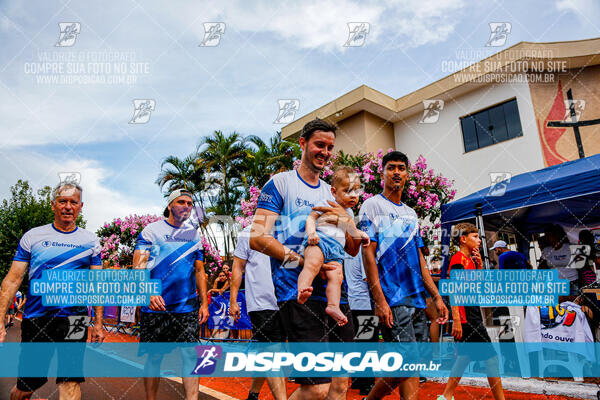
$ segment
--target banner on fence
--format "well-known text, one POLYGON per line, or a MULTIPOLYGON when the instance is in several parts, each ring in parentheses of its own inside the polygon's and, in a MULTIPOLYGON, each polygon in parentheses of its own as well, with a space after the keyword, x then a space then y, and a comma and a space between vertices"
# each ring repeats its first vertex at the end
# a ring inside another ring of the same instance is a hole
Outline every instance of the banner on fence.
POLYGON ((135 323, 136 306, 122 306, 120 312, 120 321, 123 322, 131 323, 135 323))
POLYGON ((233 318, 229 315, 229 301, 230 293, 226 292, 222 295, 212 295, 209 307, 209 318, 207 322, 208 329, 232 329, 236 330, 251 329, 252 327, 246 308, 245 290, 239 290, 237 301, 241 310, 241 315, 237 322, 234 322, 233 318))

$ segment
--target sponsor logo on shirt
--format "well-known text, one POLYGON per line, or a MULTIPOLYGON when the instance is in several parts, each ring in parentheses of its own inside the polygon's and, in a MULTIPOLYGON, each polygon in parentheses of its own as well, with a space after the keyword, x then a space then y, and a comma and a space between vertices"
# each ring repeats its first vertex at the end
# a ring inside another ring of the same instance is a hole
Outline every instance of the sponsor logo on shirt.
POLYGON ((84 245, 80 244, 65 243, 59 242, 54 241, 54 242, 49 241, 45 240, 47 241, 42 241, 41 244, 44 247, 55 247, 76 248, 84 248, 84 245))
POLYGON ((261 193, 260 196, 260 201, 266 202, 270 202, 271 201, 273 196, 266 193, 261 193))
POLYGON ((190 242, 194 240, 194 238, 186 238, 179 236, 172 235, 166 234, 165 237, 165 241, 170 242, 190 242))
POLYGON ((295 203, 297 207, 302 207, 304 206, 313 208, 314 207, 314 203, 311 203, 310 201, 299 198, 296 198, 295 203))

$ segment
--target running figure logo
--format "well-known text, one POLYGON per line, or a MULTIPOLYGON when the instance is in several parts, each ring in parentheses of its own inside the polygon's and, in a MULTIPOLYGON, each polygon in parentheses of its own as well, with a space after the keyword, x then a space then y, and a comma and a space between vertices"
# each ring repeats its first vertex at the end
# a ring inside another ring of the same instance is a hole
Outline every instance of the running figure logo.
POLYGON ((360 315, 357 316, 358 328, 354 340, 370 340, 374 337, 376 330, 379 321, 377 316, 360 315))
POLYGON ((78 172, 59 172, 58 175, 61 183, 72 184, 80 184, 81 180, 81 174, 78 172))
POLYGON ((581 115, 584 110, 586 105, 586 100, 568 99, 564 101, 566 110, 562 122, 579 122, 581 115))
POLYGON ((278 102, 279 108, 279 112, 274 124, 286 124, 292 122, 294 119, 295 115, 299 108, 300 103, 298 99, 279 99, 278 102))
POLYGON ((80 32, 80 22, 62 22, 64 23, 59 23, 60 35, 55 47, 70 47, 74 45, 76 40, 77 36, 80 32))
POLYGON ((434 99, 430 100, 423 100, 423 104, 424 108, 423 115, 419 123, 436 123, 439 118, 440 112, 444 107, 444 101, 439 99, 434 99))
POLYGON ((504 195, 506 191, 507 187, 511 180, 511 174, 507 172, 491 172, 490 175, 491 185, 489 190, 486 196, 499 197, 504 195))
POLYGON ((496 47, 503 46, 506 42, 509 34, 510 34, 512 27, 511 23, 507 22, 489 22, 490 30, 490 37, 488 41, 485 46, 488 47, 496 47))
POLYGON ((82 339, 87 332, 88 327, 90 318, 87 316, 68 316, 69 324, 69 330, 66 336, 65 335, 65 340, 78 340, 82 339))
POLYGON ((368 34, 370 31, 370 24, 367 22, 349 22, 348 24, 349 34, 348 38, 343 47, 360 47, 364 45, 368 34))
POLYGON ((129 124, 143 124, 147 123, 150 119, 151 112, 155 110, 155 100, 151 99, 133 99, 134 109, 134 113, 132 118, 129 122, 129 124))
POLYGON ((224 22, 208 22, 203 24, 204 26, 205 33, 204 37, 202 41, 199 45, 199 47, 214 47, 219 45, 222 36, 225 32, 225 28, 226 26, 224 22))
POLYGON ((219 346, 208 346, 204 345, 202 346, 195 346, 196 351, 198 355, 197 363, 194 369, 191 374, 194 375, 206 375, 211 374, 215 371, 216 367, 216 360, 222 356, 222 348, 219 346))

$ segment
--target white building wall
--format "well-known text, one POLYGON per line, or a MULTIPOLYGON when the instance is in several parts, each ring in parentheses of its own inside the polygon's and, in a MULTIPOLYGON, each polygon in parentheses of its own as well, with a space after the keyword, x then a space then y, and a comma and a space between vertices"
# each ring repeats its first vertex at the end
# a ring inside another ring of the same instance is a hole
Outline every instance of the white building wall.
POLYGON ((490 185, 490 172, 508 172, 515 175, 525 172, 544 168, 541 148, 528 83, 513 83, 488 85, 470 92, 454 100, 445 101, 444 107, 439 116, 437 123, 419 123, 423 113, 415 115, 394 124, 394 132, 396 149, 405 153, 412 162, 421 154, 426 157, 430 167, 443 174, 447 178, 455 180, 456 198, 460 198, 490 185), (461 117, 513 98, 516 98, 523 132, 523 136, 465 153, 460 121, 461 117))

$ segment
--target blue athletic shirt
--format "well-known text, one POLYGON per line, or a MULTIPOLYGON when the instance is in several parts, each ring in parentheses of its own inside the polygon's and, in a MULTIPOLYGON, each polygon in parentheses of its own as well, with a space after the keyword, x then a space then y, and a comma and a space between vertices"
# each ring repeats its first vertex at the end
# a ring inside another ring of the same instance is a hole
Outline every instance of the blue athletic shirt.
MULTIPOLYGON (((29 263, 29 280, 42 279, 42 271, 52 269, 67 270, 88 269, 92 266, 101 266, 100 252, 101 248, 98 239, 94 233, 78 227, 69 232, 63 232, 56 229, 53 224, 49 224, 34 228, 25 233, 19 243, 14 260, 29 263)), ((61 317, 73 315, 87 315, 87 307, 76 307, 42 306, 42 296, 34 296, 30 294, 24 308, 23 318, 48 317, 61 317)))
POLYGON ((514 251, 508 251, 503 253, 498 257, 499 263, 499 269, 528 269, 527 259, 522 253, 514 251))
POLYGON ((423 296, 425 291, 420 265, 419 248, 424 246, 420 233, 417 215, 413 209, 403 204, 397 204, 386 198, 382 193, 366 200, 361 207, 359 214, 360 228, 369 235, 371 241, 377 243, 376 258, 381 286, 387 302, 391 306, 405 305, 420 308, 426 308, 425 300, 423 296))
POLYGON ((160 279, 162 286, 161 296, 164 300, 166 311, 153 311, 147 306, 141 307, 141 312, 154 313, 188 313, 198 309, 198 303, 196 289, 195 269, 194 265, 196 260, 203 261, 203 252, 200 233, 191 224, 185 223, 179 228, 172 226, 165 220, 160 220, 147 225, 138 236, 136 249, 151 251, 147 266, 150 271, 150 279, 160 279))
MULTIPOLYGON (((257 208, 271 211, 280 215, 273 228, 273 236, 284 245, 299 254, 303 254, 302 242, 305 236, 305 225, 306 219, 316 204, 324 200, 330 200, 335 202, 329 185, 320 179, 317 185, 310 185, 301 178, 295 169, 274 175, 264 186, 259 197, 257 208)), ((297 281, 301 268, 284 268, 278 260, 271 258, 271 267, 275 292, 278 302, 288 301, 297 298, 297 281)), ((313 293, 310 300, 326 301, 325 290, 325 282, 318 275, 313 282, 313 293)))

